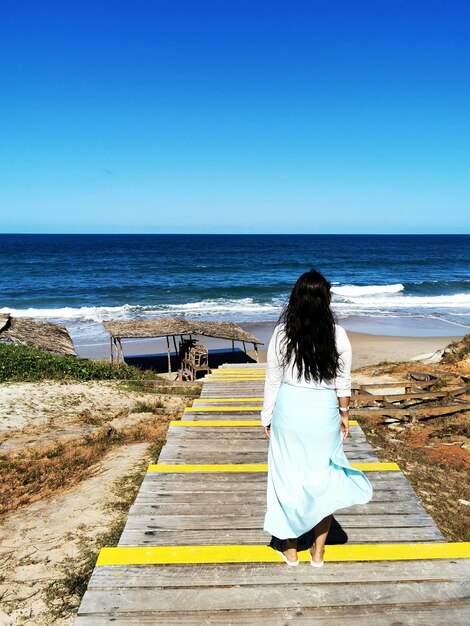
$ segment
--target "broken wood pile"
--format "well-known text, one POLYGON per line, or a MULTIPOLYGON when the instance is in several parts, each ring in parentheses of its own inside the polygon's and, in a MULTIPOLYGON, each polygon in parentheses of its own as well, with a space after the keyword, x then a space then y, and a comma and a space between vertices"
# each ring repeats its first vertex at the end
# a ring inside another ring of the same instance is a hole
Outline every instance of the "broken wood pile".
POLYGON ((445 416, 470 410, 470 385, 457 381, 449 384, 442 378, 433 374, 417 372, 408 372, 406 381, 367 384, 353 387, 353 394, 351 399, 352 415, 366 417, 378 417, 383 422, 398 421, 411 422, 445 416))

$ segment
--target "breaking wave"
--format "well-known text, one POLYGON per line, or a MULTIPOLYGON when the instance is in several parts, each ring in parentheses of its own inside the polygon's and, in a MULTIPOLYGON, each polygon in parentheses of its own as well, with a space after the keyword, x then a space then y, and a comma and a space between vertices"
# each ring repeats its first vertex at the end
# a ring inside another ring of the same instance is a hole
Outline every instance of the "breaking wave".
POLYGON ((405 289, 403 284, 393 284, 391 285, 373 285, 359 286, 351 285, 339 286, 333 285, 332 290, 333 293, 344 297, 353 297, 389 293, 397 293, 402 291, 405 289))

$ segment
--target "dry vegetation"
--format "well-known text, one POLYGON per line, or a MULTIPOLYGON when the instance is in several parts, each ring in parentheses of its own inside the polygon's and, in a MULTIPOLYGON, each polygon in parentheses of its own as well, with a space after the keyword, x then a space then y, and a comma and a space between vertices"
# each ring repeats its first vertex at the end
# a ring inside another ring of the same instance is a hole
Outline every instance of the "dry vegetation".
POLYGON ((137 373, 131 370, 117 372, 102 364, 88 364, 21 349, 19 363, 9 354, 10 362, 3 361, 3 375, 14 380, 40 380, 36 382, 4 382, 0 387, 0 508, 1 516, 0 563, 2 574, 0 581, 0 622, 2 626, 60 624, 71 624, 101 546, 115 544, 120 535, 128 510, 134 499, 148 463, 155 461, 165 440, 169 421, 180 417, 183 409, 200 390, 200 386, 174 383, 147 373, 138 379, 126 380, 137 373), (54 380, 41 380, 38 358, 54 376, 54 380), (59 379, 65 368, 68 377, 64 380, 59 379), (106 380, 97 380, 102 374, 106 380))
MULTIPOLYGON (((384 418, 361 417, 359 421, 370 443, 374 446, 380 459, 397 462, 422 501, 423 505, 432 517, 448 541, 470 541, 470 411, 462 411, 452 415, 423 417, 418 420, 388 420, 384 418)), ((362 368, 356 374, 367 378, 387 375, 403 380, 409 370, 432 374, 440 378, 432 388, 443 390, 467 386, 468 391, 458 397, 457 403, 470 403, 470 362, 469 357, 470 343, 468 334, 462 342, 447 350, 440 364, 402 363, 398 364, 384 363, 376 366, 362 368), (451 351, 456 357, 450 356, 451 351)), ((428 408, 449 405, 449 397, 436 400, 429 400, 422 404, 428 408)))
MULTIPOLYGON (((112 426, 97 428, 85 436, 46 446, 29 447, 0 457, 0 470, 2 478, 0 485, 0 513, 5 513, 52 495, 62 490, 71 488, 93 474, 96 464, 115 447, 138 442, 150 443, 157 453, 164 442, 169 420, 177 417, 176 414, 155 415, 151 413, 144 416, 129 413, 128 418, 131 423, 118 430, 112 426)), ((83 412, 76 416, 80 423, 83 418, 83 412)))

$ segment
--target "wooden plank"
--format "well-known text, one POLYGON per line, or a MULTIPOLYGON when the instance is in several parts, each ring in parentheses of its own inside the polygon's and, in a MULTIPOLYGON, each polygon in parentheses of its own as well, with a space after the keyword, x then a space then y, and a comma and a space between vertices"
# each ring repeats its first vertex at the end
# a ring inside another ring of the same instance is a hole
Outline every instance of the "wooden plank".
MULTIPOLYGON (((236 503, 226 503, 221 495, 218 507, 208 509, 207 502, 202 502, 197 499, 192 502, 157 501, 153 504, 133 504, 129 511, 129 515, 151 516, 158 513, 192 516, 205 514, 209 517, 239 514, 260 514, 265 511, 265 503, 261 501, 244 504, 236 503)), ((342 513, 349 512, 360 513, 365 516, 390 513, 390 503, 370 500, 370 502, 340 509, 342 513)), ((407 500, 394 503, 393 514, 423 513, 424 509, 417 500, 407 500)))
MULTIPOLYGON (((212 443, 208 446, 207 441, 206 430, 202 431, 198 429, 191 434, 191 438, 186 437, 177 428, 175 432, 168 433, 165 448, 185 449, 194 450, 198 449, 221 450, 231 448, 238 449, 242 446, 244 451, 251 451, 267 453, 269 442, 263 432, 249 433, 250 432, 241 433, 245 435, 243 443, 235 440, 230 431, 217 429, 208 433, 214 435, 212 443)), ((349 448, 350 449, 375 451, 370 443, 364 438, 359 439, 352 436, 343 441, 344 449, 349 448)))
POLYGON ((413 603, 434 603, 438 594, 441 601, 468 602, 469 587, 459 581, 395 582, 359 583, 352 585, 331 585, 315 582, 296 585, 294 594, 289 583, 274 585, 252 585, 249 590, 243 587, 179 588, 158 588, 148 589, 136 588, 128 592, 122 589, 108 590, 97 590, 84 596, 80 614, 85 615, 97 611, 111 613, 125 612, 129 614, 141 613, 143 606, 147 612, 154 611, 174 613, 191 607, 191 611, 222 611, 283 608, 288 607, 311 607, 363 605, 366 597, 370 603, 379 603, 383 605, 413 603))
MULTIPOLYGON (((209 447, 204 432, 196 431, 198 436, 187 439, 178 434, 169 434, 166 443, 164 447, 185 450, 199 450, 220 451, 231 449, 240 450, 240 446, 243 446, 243 451, 249 451, 267 453, 268 447, 268 440, 265 436, 261 438, 248 438, 242 443, 235 441, 231 435, 225 429, 222 433, 216 431, 217 436, 209 447)), ((365 439, 358 441, 348 437, 343 443, 344 448, 347 447, 352 450, 364 450, 373 451, 373 448, 365 439)))
MULTIPOLYGON (((252 512, 244 514, 240 513, 212 515, 184 515, 157 513, 150 515, 143 515, 129 514, 125 528, 129 530, 199 530, 200 528, 209 529, 257 529, 263 527, 264 511, 258 513, 252 512)), ((415 527, 434 526, 434 522, 430 516, 424 513, 414 514, 386 514, 364 515, 361 511, 356 514, 343 512, 339 509, 335 514, 336 520, 346 528, 370 528, 415 527)))
MULTIPOLYGON (((161 473, 146 473, 141 485, 143 489, 167 488, 180 489, 187 485, 190 489, 230 491, 248 493, 257 488, 265 490, 267 477, 266 473, 256 472, 249 473, 241 472, 188 473, 189 475, 182 473, 175 472, 161 473)), ((367 476, 375 489, 388 489, 396 491, 403 491, 409 494, 414 493, 412 487, 399 472, 368 472, 367 476), (395 473, 399 478, 394 479, 395 473)))
MULTIPOLYGON (((198 564, 164 564, 131 566, 127 565, 102 566, 95 568, 88 588, 98 589, 146 587, 171 587, 233 585, 271 584, 286 583, 286 569, 281 563, 240 563, 198 564)), ((470 559, 419 559, 421 560, 379 561, 329 561, 328 566, 320 569, 315 574, 315 580, 324 583, 336 584, 344 582, 414 581, 441 580, 459 580, 470 579, 470 559)), ((311 582, 312 578, 311 568, 299 567, 289 572, 289 580, 293 583, 311 582)))
MULTIPOLYGON (((182 442, 178 439, 169 439, 161 452, 184 455, 187 454, 208 456, 212 452, 214 455, 219 454, 253 454, 252 463, 265 462, 267 458, 268 448, 268 442, 265 440, 237 439, 216 437, 210 439, 210 446, 208 446, 207 440, 199 439, 186 440, 182 442), (261 461, 254 461, 255 456, 260 457, 261 461)), ((367 460, 374 460, 380 462, 373 448, 365 441, 354 441, 350 440, 344 443, 343 449, 348 459, 350 455, 360 456, 362 454, 369 457, 367 460)), ((214 460, 212 464, 217 463, 214 456, 214 460)))
MULTIPOLYGON (((227 454, 226 463, 243 463, 248 461, 252 464, 265 463, 266 461, 268 449, 267 442, 253 442, 247 439, 241 440, 223 439, 217 438, 210 440, 213 450, 207 450, 207 443, 200 440, 193 440, 193 445, 178 445, 178 442, 174 442, 170 441, 161 454, 159 458, 160 463, 164 462, 165 457, 178 457, 188 456, 195 457, 199 456, 204 458, 207 464, 221 464, 221 462, 216 460, 217 455, 222 455, 222 464, 224 460, 223 455, 227 454), (246 460, 234 461, 229 461, 228 456, 238 456, 246 460), (212 451, 212 459, 209 457, 212 451)), ((373 449, 366 443, 361 442, 356 444, 349 442, 348 445, 344 445, 344 451, 348 460, 355 460, 367 462, 371 461, 380 462, 373 449)))
POLYGON ((237 610, 218 613, 209 609, 201 613, 189 611, 170 614, 153 611, 149 613, 139 613, 137 617, 127 614, 114 613, 106 615, 94 613, 91 619, 87 616, 79 616, 74 623, 77 626, 140 626, 165 624, 167 626, 193 626, 203 624, 214 626, 286 626, 291 623, 306 626, 439 626, 447 625, 458 626, 468 626, 470 619, 470 606, 466 604, 443 602, 438 605, 434 603, 428 606, 423 604, 413 606, 409 604, 392 606, 380 604, 367 606, 364 598, 364 604, 344 607, 299 607, 275 609, 251 609, 247 611, 237 610))
MULTIPOLYGON (((249 439, 215 438, 211 438, 211 446, 208 446, 207 442, 199 439, 194 439, 179 445, 179 441, 169 440, 168 441, 164 451, 173 454, 188 454, 208 456, 212 452, 214 455, 223 453, 232 454, 240 453, 245 455, 249 454, 253 455, 251 464, 262 462, 266 462, 268 450, 268 442, 263 440, 259 441, 253 441, 249 439), (260 457, 260 461, 255 460, 255 456, 260 457)), ((352 454, 358 455, 363 454, 369 457, 367 460, 374 460, 380 462, 373 448, 366 442, 353 442, 351 440, 344 444, 343 449, 347 457, 352 454)), ((214 458, 212 464, 220 464, 214 458)), ((207 464, 211 464, 210 460, 207 464)))
MULTIPOLYGON (((211 427, 211 424, 202 428, 198 428, 198 423, 188 427, 184 426, 177 428, 170 427, 167 433, 167 443, 174 441, 178 441, 189 444, 190 440, 225 439, 245 439, 255 441, 262 441, 267 443, 267 439, 263 429, 259 425, 256 428, 243 426, 239 426, 235 428, 231 425, 227 423, 228 428, 211 427)), ((345 446, 351 443, 363 442, 370 445, 361 428, 350 428, 348 438, 343 442, 345 446)))
MULTIPOLYGON (((224 502, 229 504, 244 503, 261 503, 266 506, 266 488, 260 488, 254 489, 249 492, 240 490, 220 489, 216 489, 210 488, 206 490, 199 488, 191 489, 187 488, 181 489, 177 485, 165 487, 152 487, 141 490, 135 500, 135 504, 154 504, 168 502, 180 503, 191 502, 191 493, 195 497, 206 502, 208 506, 214 506, 224 502), (206 492, 207 497, 203 497, 206 492)), ((391 489, 375 490, 371 502, 393 503, 394 502, 405 502, 409 499, 419 503, 417 497, 413 498, 412 494, 402 491, 391 489)))
MULTIPOLYGON (((243 471, 246 465, 241 465, 240 471, 234 472, 189 472, 190 476, 186 476, 184 472, 175 471, 165 472, 149 472, 144 475, 143 483, 150 482, 159 482, 163 483, 178 482, 191 482, 205 484, 212 482, 219 484, 225 482, 231 482, 241 484, 241 488, 246 481, 266 483, 267 477, 267 472, 249 471, 243 471)), ((384 464, 372 463, 367 473, 369 480, 381 481, 380 483, 406 487, 413 491, 411 486, 402 472, 394 470, 390 471, 385 471, 379 467, 384 464)))
MULTIPOLYGON (((176 486, 164 488, 155 487, 152 489, 141 490, 136 497, 135 504, 148 504, 161 503, 168 501, 176 504, 194 502, 196 497, 205 502, 208 507, 217 506, 224 503, 234 504, 239 503, 266 503, 266 488, 249 491, 236 491, 228 489, 205 489, 201 488, 191 489, 187 487, 181 489, 176 486)), ((375 489, 372 502, 377 502, 388 503, 390 507, 395 504, 412 500, 419 502, 417 496, 411 492, 399 491, 392 489, 375 489)))
MULTIPOLYGON (((151 491, 163 491, 167 490, 178 491, 192 490, 196 492, 212 491, 229 492, 249 495, 257 491, 266 492, 266 475, 256 473, 248 474, 234 472, 234 473, 211 473, 211 479, 203 480, 210 474, 198 473, 189 475, 174 473, 155 473, 146 475, 141 485, 142 492, 151 491)), ((402 493, 408 497, 414 493, 411 486, 402 481, 396 481, 390 480, 388 474, 384 473, 384 479, 370 479, 374 491, 387 490, 397 494, 402 493)))
MULTIPOLYGON (((269 534, 259 529, 216 529, 206 530, 202 529, 186 531, 160 530, 156 531, 124 530, 119 542, 119 546, 162 546, 238 544, 251 545, 262 545, 269 542, 269 534)), ((377 527, 377 528, 350 528, 340 534, 347 537, 348 543, 390 543, 443 541, 443 536, 436 527, 410 528, 405 527, 397 528, 377 527)))
MULTIPOLYGON (((266 460, 266 454, 262 453, 236 451, 228 452, 219 451, 200 453, 189 451, 184 451, 176 452, 171 450, 165 451, 159 457, 162 463, 191 465, 222 464, 227 463, 235 465, 248 463, 261 464, 266 460)), ((375 462, 379 460, 373 452, 350 452, 347 456, 352 465, 364 462, 375 462)))

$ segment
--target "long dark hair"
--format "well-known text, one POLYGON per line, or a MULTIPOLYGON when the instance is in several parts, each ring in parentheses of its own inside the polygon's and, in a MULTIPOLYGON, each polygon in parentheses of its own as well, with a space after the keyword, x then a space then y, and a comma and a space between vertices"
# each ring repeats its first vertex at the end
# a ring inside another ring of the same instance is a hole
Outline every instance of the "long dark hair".
POLYGON ((285 368, 294 354, 299 380, 303 373, 307 381, 315 380, 320 381, 335 378, 339 365, 340 359, 335 340, 335 317, 330 307, 331 299, 331 285, 319 271, 312 269, 300 276, 294 286, 290 296, 283 309, 278 322, 285 324, 285 337, 282 347, 282 362, 285 368))

